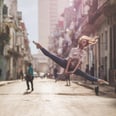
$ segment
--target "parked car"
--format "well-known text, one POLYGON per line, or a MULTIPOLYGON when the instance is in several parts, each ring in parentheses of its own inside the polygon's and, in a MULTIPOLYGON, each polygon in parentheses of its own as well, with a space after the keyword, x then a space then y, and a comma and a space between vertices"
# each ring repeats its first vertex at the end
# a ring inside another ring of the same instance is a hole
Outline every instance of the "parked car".
POLYGON ((37 72, 33 72, 34 77, 39 77, 39 76, 37 72))
POLYGON ((45 77, 45 73, 43 72, 39 72, 39 76, 40 78, 44 78, 45 77))

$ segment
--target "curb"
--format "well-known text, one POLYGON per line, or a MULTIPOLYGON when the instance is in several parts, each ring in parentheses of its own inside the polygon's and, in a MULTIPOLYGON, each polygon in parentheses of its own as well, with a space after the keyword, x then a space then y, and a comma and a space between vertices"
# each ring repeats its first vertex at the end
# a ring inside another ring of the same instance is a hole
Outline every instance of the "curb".
POLYGON ((84 84, 80 82, 73 82, 81 86, 83 86, 89 89, 95 90, 94 91, 97 96, 99 96, 99 93, 103 95, 111 97, 116 98, 116 96, 115 92, 111 91, 113 92, 106 91, 102 91, 104 90, 102 89, 103 90, 99 89, 97 94, 95 89, 97 86, 98 85, 94 85, 94 87, 90 86, 86 84, 84 84))
MULTIPOLYGON (((90 89, 94 90, 95 87, 92 87, 88 85, 84 84, 80 82, 73 82, 81 86, 83 86, 90 89)), ((96 86, 97 86, 97 85, 96 84, 96 86)))
POLYGON ((16 80, 12 81, 0 81, 0 86, 4 86, 8 84, 14 83, 19 81, 20 80, 16 80))

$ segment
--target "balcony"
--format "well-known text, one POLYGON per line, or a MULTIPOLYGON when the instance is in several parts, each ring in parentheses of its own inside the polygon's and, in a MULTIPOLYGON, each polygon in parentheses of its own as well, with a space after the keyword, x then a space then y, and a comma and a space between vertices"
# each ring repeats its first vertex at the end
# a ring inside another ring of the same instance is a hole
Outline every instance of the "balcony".
POLYGON ((2 32, 1 34, 0 32, 0 41, 3 43, 7 42, 6 43, 10 40, 9 34, 7 33, 2 32))
POLYGON ((88 35, 92 32, 93 28, 93 24, 92 26, 89 22, 89 16, 85 17, 85 18, 81 24, 81 28, 82 26, 81 31, 81 32, 86 35, 88 35))
POLYGON ((107 16, 116 15, 116 1, 114 0, 109 0, 111 1, 107 1, 104 6, 103 12, 105 16, 107 16))
POLYGON ((21 54, 14 49, 15 48, 11 48, 8 50, 8 54, 11 56, 17 57, 21 57, 21 54))
POLYGON ((97 5, 99 6, 92 5, 94 6, 91 6, 88 16, 88 22, 84 27, 83 25, 83 30, 85 30, 87 34, 88 33, 91 31, 95 31, 93 30, 99 28, 100 25, 101 27, 101 25, 105 19, 105 15, 104 14, 105 12, 109 12, 109 11, 105 9, 108 7, 105 7, 109 5, 109 1, 107 0, 103 0, 105 1, 100 4, 97 5))
POLYGON ((97 10, 93 13, 89 13, 88 18, 89 23, 92 24, 96 21, 94 20, 98 20, 97 19, 101 14, 102 13, 98 10, 97 10))
POLYGON ((116 0, 105 0, 102 2, 101 0, 96 8, 96 11, 94 7, 96 6, 92 5, 90 8, 89 15, 89 23, 92 24, 102 15, 108 16, 115 15, 116 15, 116 0))

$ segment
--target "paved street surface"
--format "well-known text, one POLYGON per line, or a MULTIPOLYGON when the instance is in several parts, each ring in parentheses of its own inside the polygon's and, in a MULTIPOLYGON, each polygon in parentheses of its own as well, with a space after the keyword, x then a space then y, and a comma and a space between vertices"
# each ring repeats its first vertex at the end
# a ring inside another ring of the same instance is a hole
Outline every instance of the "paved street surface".
POLYGON ((96 96, 93 90, 80 86, 77 84, 71 83, 71 86, 65 86, 65 82, 63 81, 59 81, 55 84, 54 80, 46 79, 35 79, 34 82, 34 91, 30 93, 30 92, 26 93, 26 86, 25 81, 18 81, 15 83, 10 84, 3 86, 0 87, 0 116, 116 116, 116 98, 112 98, 104 96, 96 96))

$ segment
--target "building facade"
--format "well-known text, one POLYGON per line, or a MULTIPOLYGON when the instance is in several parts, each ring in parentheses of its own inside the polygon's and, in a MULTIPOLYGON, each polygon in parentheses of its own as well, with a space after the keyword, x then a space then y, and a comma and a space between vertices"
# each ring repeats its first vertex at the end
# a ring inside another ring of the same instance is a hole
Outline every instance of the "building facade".
MULTIPOLYGON (((78 0, 74 0, 74 1, 73 5, 66 8, 65 9, 62 16, 64 17, 64 32, 68 30, 72 44, 71 42, 71 47, 75 47, 75 43, 77 43, 80 36, 85 35, 91 36, 92 37, 96 35, 100 36, 99 37, 98 43, 94 46, 90 46, 87 50, 87 55, 86 59, 81 68, 84 70, 86 64, 89 64, 89 67, 90 69, 93 63, 94 65, 95 76, 99 78, 100 75, 100 71, 99 69, 102 65, 104 68, 104 77, 100 77, 101 78, 106 80, 110 82, 111 85, 113 85, 116 79, 116 62, 115 64, 116 54, 115 48, 116 40, 115 35, 116 31, 115 27, 116 23, 116 1, 114 0, 81 0, 83 1, 78 0)), ((51 37, 52 41, 55 38, 56 38, 57 42, 55 43, 59 43, 60 38, 61 36, 59 32, 59 28, 61 27, 57 27, 57 35, 55 35, 55 37, 51 37)), ((62 54, 63 56, 63 52, 61 52, 62 54)), ((53 44, 56 45, 58 45, 57 44, 53 44)), ((59 48, 57 47, 56 47, 57 49, 59 48)))
POLYGON ((30 49, 29 47, 29 43, 27 35, 27 31, 23 22, 22 24, 22 13, 17 11, 17 0, 13 0, 9 1, 8 0, 4 0, 0 6, 1 15, 0 24, 1 28, 0 35, 0 65, 1 73, 0 80, 8 80, 21 78, 19 76, 20 70, 23 70, 25 73, 26 68, 25 68, 27 64, 26 63, 26 62, 30 62, 32 58, 31 57, 30 49))
MULTIPOLYGON (((56 26, 58 23, 59 17, 66 6, 67 4, 67 0, 46 0, 48 1, 44 0, 39 0, 39 41, 42 45, 48 49, 52 49, 53 50, 52 48, 54 48, 54 40, 51 39, 51 36, 54 36, 54 34, 57 34, 56 26)), ((53 62, 50 60, 40 52, 38 56, 39 57, 40 55, 40 59, 39 60, 41 63, 40 63, 42 67, 42 63, 42 61, 44 66, 43 70, 47 68, 44 67, 48 67, 49 70, 53 65, 52 66, 53 62), (50 62, 49 64, 47 63, 50 62), (43 60, 44 58, 44 62, 43 60)))

